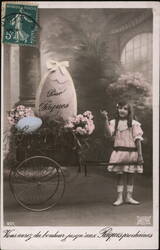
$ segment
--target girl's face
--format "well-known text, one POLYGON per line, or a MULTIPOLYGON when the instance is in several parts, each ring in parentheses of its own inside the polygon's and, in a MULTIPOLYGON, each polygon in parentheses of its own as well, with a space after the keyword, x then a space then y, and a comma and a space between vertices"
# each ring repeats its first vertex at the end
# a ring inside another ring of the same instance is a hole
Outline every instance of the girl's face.
POLYGON ((128 111, 128 107, 129 106, 125 105, 121 107, 118 107, 118 111, 120 119, 121 118, 127 118, 129 112, 128 111))

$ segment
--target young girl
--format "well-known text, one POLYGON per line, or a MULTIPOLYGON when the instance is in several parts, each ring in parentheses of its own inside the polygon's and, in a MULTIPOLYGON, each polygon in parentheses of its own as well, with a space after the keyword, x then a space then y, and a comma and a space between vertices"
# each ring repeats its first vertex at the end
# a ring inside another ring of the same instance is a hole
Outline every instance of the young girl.
POLYGON ((116 109, 116 116, 114 120, 108 121, 108 115, 106 111, 101 111, 102 116, 105 120, 105 134, 114 137, 114 144, 113 151, 111 155, 108 167, 108 171, 117 173, 117 198, 113 205, 117 206, 123 204, 124 178, 125 173, 127 177, 127 190, 125 202, 131 204, 137 205, 139 202, 132 198, 134 179, 134 172, 143 173, 143 161, 141 145, 142 138, 143 132, 141 128, 141 124, 137 121, 133 119, 132 111, 131 109, 131 105, 125 102, 118 102, 116 109))

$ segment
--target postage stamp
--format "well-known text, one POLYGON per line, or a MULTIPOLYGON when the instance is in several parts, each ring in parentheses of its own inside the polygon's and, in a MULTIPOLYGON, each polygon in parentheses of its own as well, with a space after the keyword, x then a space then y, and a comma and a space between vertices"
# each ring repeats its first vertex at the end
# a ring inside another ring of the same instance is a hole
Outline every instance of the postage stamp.
POLYGON ((3 42, 5 43, 23 45, 33 46, 36 45, 37 39, 37 31, 39 26, 38 23, 38 6, 34 5, 13 4, 6 4, 5 7, 5 13, 3 17, 2 16, 3 36, 3 42))

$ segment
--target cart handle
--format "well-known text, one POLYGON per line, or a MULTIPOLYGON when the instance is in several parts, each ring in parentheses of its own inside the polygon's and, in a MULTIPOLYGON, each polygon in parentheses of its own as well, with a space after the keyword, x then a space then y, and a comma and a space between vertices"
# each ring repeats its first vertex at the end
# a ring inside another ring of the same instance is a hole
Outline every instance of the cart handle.
POLYGON ((112 165, 142 165, 145 163, 143 162, 144 163, 132 162, 124 162, 116 163, 118 162, 114 163, 110 162, 111 163, 106 163, 107 166, 112 165))
POLYGON ((106 166, 113 165, 144 165, 144 161, 143 163, 133 162, 121 162, 119 163, 115 162, 117 163, 113 162, 115 163, 109 162, 111 163, 105 162, 100 162, 96 161, 98 162, 94 161, 87 161, 85 162, 86 166, 88 164, 95 164, 99 165, 97 164, 106 166))

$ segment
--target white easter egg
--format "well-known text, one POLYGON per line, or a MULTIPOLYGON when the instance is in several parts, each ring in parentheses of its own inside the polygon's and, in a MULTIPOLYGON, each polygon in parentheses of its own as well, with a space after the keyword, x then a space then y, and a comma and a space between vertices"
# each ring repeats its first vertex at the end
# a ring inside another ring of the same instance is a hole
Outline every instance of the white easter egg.
POLYGON ((70 117, 71 117, 77 114, 77 100, 76 93, 72 78, 71 77, 66 67, 59 63, 53 68, 48 68, 48 72, 47 73, 42 80, 38 89, 36 97, 36 110, 38 114, 39 117, 45 117, 50 120, 57 120, 61 119, 66 120, 70 117))
POLYGON ((16 125, 16 127, 17 129, 26 133, 30 133, 35 131, 39 128, 40 128, 42 124, 42 120, 40 118, 36 117, 25 117, 21 119, 20 119, 16 125))

